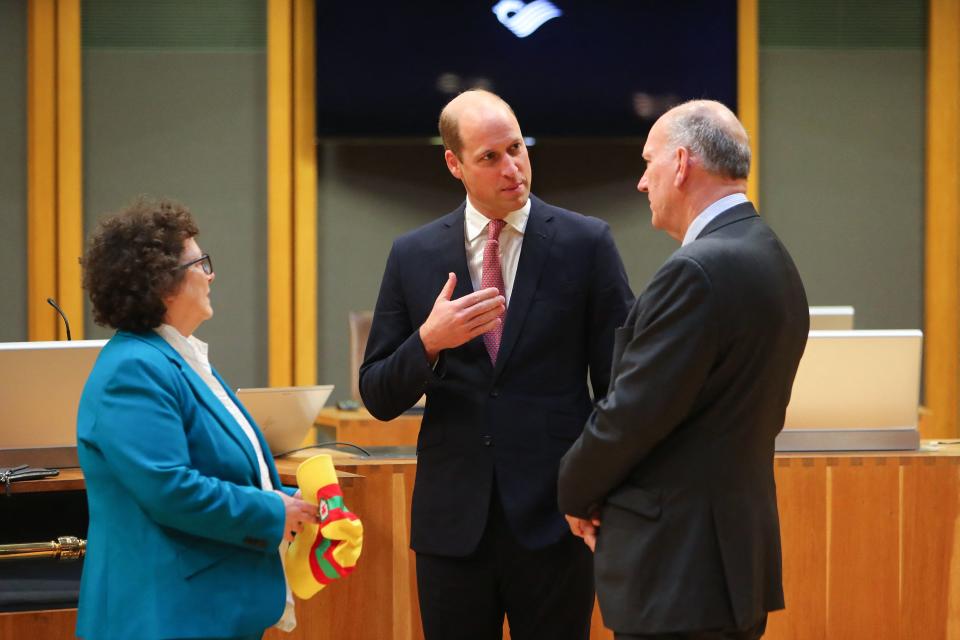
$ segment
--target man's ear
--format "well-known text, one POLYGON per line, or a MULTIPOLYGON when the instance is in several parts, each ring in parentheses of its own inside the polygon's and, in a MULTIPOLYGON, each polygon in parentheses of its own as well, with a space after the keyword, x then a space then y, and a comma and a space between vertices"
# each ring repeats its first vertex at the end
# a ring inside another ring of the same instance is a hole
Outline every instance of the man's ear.
POLYGON ((451 174, 458 180, 462 179, 462 171, 459 159, 450 149, 445 150, 444 159, 451 174))
POLYGON ((676 173, 675 172, 674 186, 679 187, 684 183, 689 174, 691 157, 688 149, 679 145, 675 151, 676 173))

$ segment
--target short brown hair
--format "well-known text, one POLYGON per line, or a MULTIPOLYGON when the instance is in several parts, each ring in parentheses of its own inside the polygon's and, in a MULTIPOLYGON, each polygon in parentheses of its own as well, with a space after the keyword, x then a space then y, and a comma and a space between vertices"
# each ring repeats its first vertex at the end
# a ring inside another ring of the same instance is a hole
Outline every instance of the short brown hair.
POLYGON ((457 158, 461 158, 461 152, 463 143, 459 131, 459 122, 452 110, 445 107, 440 114, 438 126, 440 134, 444 147, 454 153, 457 158))
POLYGON ((133 332, 145 332, 160 325, 167 310, 162 299, 177 290, 184 277, 183 270, 178 269, 186 240, 199 234, 191 213, 182 205, 167 199, 151 200, 140 198, 125 210, 108 216, 100 221, 90 238, 85 256, 81 260, 83 271, 83 286, 91 299, 94 321, 100 325, 133 332))

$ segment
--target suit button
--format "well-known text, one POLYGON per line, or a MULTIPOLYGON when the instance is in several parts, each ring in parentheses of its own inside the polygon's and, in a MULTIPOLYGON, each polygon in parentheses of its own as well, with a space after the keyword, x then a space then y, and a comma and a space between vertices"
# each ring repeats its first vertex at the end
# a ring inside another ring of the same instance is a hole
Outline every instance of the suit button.
POLYGON ((492 446, 493 439, 492 436, 488 435, 483 435, 481 439, 484 446, 488 446, 486 447, 492 446))
POLYGON ((499 390, 495 388, 490 391, 490 396, 495 398, 499 396, 499 390))

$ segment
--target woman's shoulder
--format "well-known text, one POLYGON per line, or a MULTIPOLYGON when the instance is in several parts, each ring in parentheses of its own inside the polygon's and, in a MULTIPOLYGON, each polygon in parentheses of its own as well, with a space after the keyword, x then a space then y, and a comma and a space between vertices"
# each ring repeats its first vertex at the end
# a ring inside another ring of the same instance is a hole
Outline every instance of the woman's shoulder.
POLYGON ((137 333, 118 331, 105 345, 96 366, 110 372, 139 373, 149 375, 177 368, 175 361, 175 353, 159 335, 153 332, 137 333))
POLYGON ((177 365, 150 336, 120 331, 112 337, 102 349, 85 385, 81 405, 81 411, 86 407, 96 413, 102 399, 118 393, 125 394, 135 393, 139 390, 150 390, 151 394, 163 390, 175 396, 180 396, 182 375, 177 365))

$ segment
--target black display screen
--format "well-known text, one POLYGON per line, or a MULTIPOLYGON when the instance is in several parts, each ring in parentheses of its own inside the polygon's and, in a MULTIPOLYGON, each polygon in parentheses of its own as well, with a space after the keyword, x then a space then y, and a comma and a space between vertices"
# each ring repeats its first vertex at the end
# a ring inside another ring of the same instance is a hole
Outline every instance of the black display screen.
POLYGON ((317 132, 320 137, 360 138, 435 137, 437 116, 444 103, 462 90, 479 86, 495 91, 512 105, 526 135, 550 137, 644 137, 652 121, 672 105, 692 98, 713 98, 736 110, 737 33, 736 0, 652 0, 620 1, 554 0, 482 2, 443 1, 350 3, 321 0, 317 3, 317 132))

